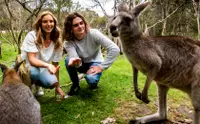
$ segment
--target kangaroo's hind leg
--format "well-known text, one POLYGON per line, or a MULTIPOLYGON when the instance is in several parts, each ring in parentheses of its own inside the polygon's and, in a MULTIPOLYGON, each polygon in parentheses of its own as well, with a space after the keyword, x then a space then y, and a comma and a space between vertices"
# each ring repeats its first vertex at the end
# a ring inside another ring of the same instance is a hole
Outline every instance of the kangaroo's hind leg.
POLYGON ((167 118, 167 93, 169 89, 168 87, 162 85, 158 85, 158 99, 159 97, 158 103, 159 101, 158 105, 158 109, 157 113, 150 115, 149 115, 139 118, 135 119, 137 120, 137 123, 145 123, 159 121, 168 119, 167 118))

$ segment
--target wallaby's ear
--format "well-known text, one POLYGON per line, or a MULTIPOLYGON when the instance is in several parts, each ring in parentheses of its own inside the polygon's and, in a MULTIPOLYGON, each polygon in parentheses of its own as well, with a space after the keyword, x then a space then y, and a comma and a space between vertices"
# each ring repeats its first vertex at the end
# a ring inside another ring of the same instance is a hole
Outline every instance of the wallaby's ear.
POLYGON ((135 16, 138 16, 147 6, 152 4, 152 2, 144 2, 138 5, 133 9, 134 11, 135 16))
POLYGON ((121 3, 118 7, 118 11, 120 12, 125 11, 126 13, 129 9, 128 5, 125 3, 121 3))
POLYGON ((15 64, 14 68, 16 71, 17 72, 20 66, 20 65, 26 60, 22 61, 18 63, 15 64))
POLYGON ((5 65, 3 64, 2 64, 0 64, 0 67, 3 73, 9 68, 5 65))

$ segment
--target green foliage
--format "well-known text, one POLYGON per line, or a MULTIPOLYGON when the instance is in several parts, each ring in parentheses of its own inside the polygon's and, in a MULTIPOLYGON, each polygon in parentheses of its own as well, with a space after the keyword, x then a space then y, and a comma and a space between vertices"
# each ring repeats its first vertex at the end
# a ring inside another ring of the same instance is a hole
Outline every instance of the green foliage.
POLYGON ((106 27, 107 22, 107 18, 104 16, 105 17, 100 17, 94 18, 94 22, 91 24, 95 26, 92 27, 95 27, 101 30, 105 29, 106 27))
POLYGON ((194 11, 192 1, 186 0, 180 0, 162 1, 152 0, 152 2, 153 4, 147 8, 147 10, 142 13, 140 17, 142 29, 144 30, 146 24, 148 28, 156 23, 158 23, 153 27, 150 31, 151 34, 156 35, 163 35, 162 32, 164 32, 164 35, 183 35, 190 36, 191 33, 196 33, 197 35, 197 26, 198 28, 197 22, 197 18, 194 11), (179 8, 174 14, 173 12, 178 8, 179 8), (166 18, 168 18, 164 21, 162 21, 162 20, 166 18), (159 23, 157 22, 161 21, 163 22, 159 23), (165 22, 166 20, 166 24, 165 26, 165 22))
POLYGON ((99 17, 97 13, 94 11, 92 11, 88 9, 85 10, 78 13, 80 13, 84 16, 89 24, 92 28, 103 29, 105 29, 107 21, 107 19, 104 15, 104 17, 99 17))

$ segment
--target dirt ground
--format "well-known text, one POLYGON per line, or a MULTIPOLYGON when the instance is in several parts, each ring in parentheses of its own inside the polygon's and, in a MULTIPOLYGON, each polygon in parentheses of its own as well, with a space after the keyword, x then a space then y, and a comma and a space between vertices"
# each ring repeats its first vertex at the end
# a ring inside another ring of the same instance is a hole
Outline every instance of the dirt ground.
MULTIPOLYGON (((156 122, 148 123, 149 124, 192 124, 193 113, 193 109, 189 98, 184 98, 184 100, 180 102, 172 99, 170 99, 167 101, 168 107, 167 106, 168 116, 168 120, 156 122)), ((116 116, 121 120, 123 120, 129 124, 133 124, 135 123, 134 119, 138 117, 141 117, 147 115, 154 114, 157 110, 157 103, 156 101, 152 102, 152 101, 148 104, 143 103, 139 101, 138 103, 131 101, 127 101, 125 102, 120 102, 120 107, 115 110, 116 116)))

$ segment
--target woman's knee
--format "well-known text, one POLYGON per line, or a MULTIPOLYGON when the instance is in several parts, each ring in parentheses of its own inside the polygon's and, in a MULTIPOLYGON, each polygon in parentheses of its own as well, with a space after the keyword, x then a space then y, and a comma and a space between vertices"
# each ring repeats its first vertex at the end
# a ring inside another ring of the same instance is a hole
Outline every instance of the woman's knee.
POLYGON ((39 74, 40 76, 40 72, 39 68, 33 67, 32 68, 31 66, 30 71, 31 80, 38 80, 39 74))
POLYGON ((52 89, 56 87, 57 87, 58 83, 59 82, 54 82, 56 83, 51 84, 48 88, 52 89))
POLYGON ((48 80, 44 80, 40 82, 43 84, 41 84, 43 87, 52 89, 52 88, 56 87, 56 86, 58 83, 58 81, 52 81, 48 80))
POLYGON ((43 71, 45 72, 41 73, 40 77, 40 81, 44 87, 48 88, 52 87, 53 89, 53 87, 58 81, 58 80, 56 76, 51 74, 47 71, 43 71))

